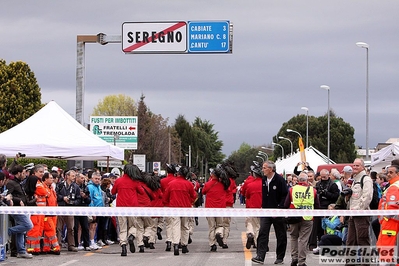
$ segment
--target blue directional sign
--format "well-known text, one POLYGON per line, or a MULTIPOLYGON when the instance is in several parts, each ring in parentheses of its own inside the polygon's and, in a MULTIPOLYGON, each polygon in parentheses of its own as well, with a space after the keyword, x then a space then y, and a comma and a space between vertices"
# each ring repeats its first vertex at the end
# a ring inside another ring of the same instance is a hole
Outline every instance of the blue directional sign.
POLYGON ((226 53, 230 52, 230 25, 229 21, 188 21, 188 53, 226 53))

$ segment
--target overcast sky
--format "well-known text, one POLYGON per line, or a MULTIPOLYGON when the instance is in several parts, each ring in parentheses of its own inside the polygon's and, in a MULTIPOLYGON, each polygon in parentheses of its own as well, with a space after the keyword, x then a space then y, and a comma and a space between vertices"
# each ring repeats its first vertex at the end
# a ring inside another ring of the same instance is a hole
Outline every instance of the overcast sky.
POLYGON ((99 0, 85 1, 32 1, 2 0, 0 4, 0 57, 8 62, 21 60, 27 63, 35 74, 41 90, 43 103, 54 100, 75 118, 76 80, 76 37, 83 34, 94 35, 101 32, 111 35, 122 35, 122 22, 195 21, 229 20, 234 26, 233 54, 139 54, 127 55, 123 53, 121 44, 86 44, 86 68, 84 117, 87 124, 95 105, 107 95, 123 93, 137 100, 143 92, 148 107, 173 123, 179 114, 183 114, 190 123, 197 117, 210 121, 224 143, 223 151, 227 156, 244 142, 254 146, 268 144, 284 123, 297 114, 306 114, 300 107, 305 106, 309 108, 309 115, 320 116, 327 112, 327 91, 319 88, 324 84, 330 86, 330 105, 336 114, 354 127, 356 144, 365 147, 366 141, 366 49, 356 47, 355 42, 365 42, 369 44, 369 94, 370 102, 369 129, 369 146, 374 147, 379 143, 398 136, 399 32, 399 1, 321 1, 275 0, 237 1, 233 0, 163 1, 148 0, 104 1, 99 0))

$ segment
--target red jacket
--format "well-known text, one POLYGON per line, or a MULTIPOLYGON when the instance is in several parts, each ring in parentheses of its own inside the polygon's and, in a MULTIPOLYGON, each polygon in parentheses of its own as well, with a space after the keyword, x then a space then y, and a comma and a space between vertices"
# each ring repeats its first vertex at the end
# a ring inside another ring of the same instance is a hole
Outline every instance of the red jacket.
POLYGON ((45 206, 58 206, 57 200, 57 196, 55 191, 51 185, 49 186, 48 187, 45 183, 44 185, 45 187, 49 196, 47 198, 47 205, 45 206))
POLYGON ((206 182, 202 190, 202 195, 206 195, 205 208, 226 208, 226 195, 229 193, 224 188, 223 184, 216 178, 213 178, 206 182))
POLYGON ((151 202, 154 198, 154 196, 152 190, 143 182, 139 181, 138 196, 138 206, 141 207, 148 207, 152 206, 151 203, 151 202))
POLYGON ((244 195, 246 199, 246 208, 261 208, 262 206, 262 178, 252 178, 252 181, 251 181, 247 184, 246 191, 244 195))
POLYGON ((240 192, 240 194, 245 196, 246 190, 248 186, 248 184, 254 180, 255 178, 251 175, 249 175, 242 186, 240 192))
POLYGON ((164 193, 165 192, 167 187, 168 187, 168 185, 171 181, 175 180, 176 177, 171 173, 167 173, 169 174, 164 178, 160 180, 162 192, 164 193))
POLYGON ((123 175, 123 176, 116 179, 112 188, 111 192, 113 195, 117 194, 116 206, 119 207, 138 207, 138 195, 139 185, 140 185, 139 181, 133 180, 126 174, 123 175))
POLYGON ((161 188, 158 189, 154 191, 153 192, 154 196, 154 200, 152 201, 151 202, 151 207, 162 207, 164 206, 162 200, 163 194, 161 188))
POLYGON ((197 193, 195 191, 192 183, 181 176, 177 176, 174 180, 169 183, 163 196, 163 202, 165 206, 172 207, 192 207, 197 197, 197 193))
POLYGON ((234 194, 236 193, 237 189, 237 187, 234 179, 230 178, 230 187, 229 185, 228 191, 226 195, 226 206, 228 207, 232 207, 234 203, 234 194))

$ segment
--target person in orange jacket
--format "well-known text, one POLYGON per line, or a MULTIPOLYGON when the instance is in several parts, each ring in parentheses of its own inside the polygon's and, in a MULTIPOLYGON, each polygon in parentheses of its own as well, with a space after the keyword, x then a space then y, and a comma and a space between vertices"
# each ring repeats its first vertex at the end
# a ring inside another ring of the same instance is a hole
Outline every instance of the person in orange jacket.
MULTIPOLYGON (((35 199, 36 205, 41 207, 46 206, 46 199, 49 195, 49 194, 42 181, 42 178, 44 174, 44 166, 39 164, 34 167, 33 171, 33 175, 28 177, 25 186, 25 191, 29 199, 35 199)), ((26 243, 26 251, 34 255, 39 255, 41 251, 40 244, 40 240, 42 236, 44 227, 44 215, 31 215, 30 218, 33 224, 33 228, 27 232, 26 243)), ((34 201, 29 200, 30 202, 34 201)))
MULTIPOLYGON (((388 181, 390 185, 384 193, 380 200, 378 209, 383 210, 399 210, 399 165, 392 165, 388 167, 387 176, 388 181)), ((397 247, 399 243, 397 235, 399 231, 399 214, 387 216, 380 216, 379 219, 381 226, 380 233, 376 244, 377 248, 392 247, 397 247)), ((385 262, 394 264, 392 254, 389 252, 385 253, 380 251, 380 262, 385 262)))
MULTIPOLYGON (((46 215, 44 218, 44 232, 43 230, 44 239, 43 252, 58 255, 60 255, 60 248, 57 237, 56 233, 56 229, 57 217, 53 215, 46 215)), ((42 180, 48 193, 47 202, 47 206, 58 206, 57 201, 57 196, 55 191, 53 187, 54 178, 52 173, 47 172, 43 174, 42 180)))

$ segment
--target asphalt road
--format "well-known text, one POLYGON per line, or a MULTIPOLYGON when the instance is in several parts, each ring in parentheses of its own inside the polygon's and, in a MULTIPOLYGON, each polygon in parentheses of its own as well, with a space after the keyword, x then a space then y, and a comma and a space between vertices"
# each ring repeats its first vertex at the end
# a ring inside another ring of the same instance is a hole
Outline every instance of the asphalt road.
MULTIPOLYGON (((218 248, 217 252, 210 252, 210 248, 208 244, 208 227, 206 219, 200 217, 198 226, 194 228, 193 242, 188 247, 190 253, 184 254, 180 253, 180 256, 174 256, 173 252, 165 252, 165 244, 163 240, 159 241, 155 244, 155 249, 146 249, 144 253, 128 253, 127 257, 120 257, 121 248, 116 244, 107 246, 100 250, 90 252, 80 251, 76 253, 66 251, 66 249, 62 249, 61 255, 42 255, 36 256, 32 259, 21 259, 10 257, 5 261, 0 262, 0 265, 43 266, 91 265, 106 266, 124 266, 128 265, 143 266, 155 265, 170 266, 182 265, 197 266, 201 266, 208 265, 212 266, 221 265, 237 266, 248 265, 259 265, 251 262, 251 258, 255 255, 255 249, 247 250, 245 247, 246 240, 245 231, 245 218, 232 218, 231 230, 228 242, 229 249, 218 248)), ((269 246, 271 251, 266 256, 264 265, 274 265, 276 240, 273 230, 270 235, 270 241, 269 246)), ((319 265, 319 261, 318 256, 308 252, 307 265, 319 265)), ((291 260, 290 255, 290 239, 288 239, 288 244, 286 256, 284 260, 284 265, 290 265, 291 260)), ((244 207, 236 203, 235 207, 240 208, 244 207)))

